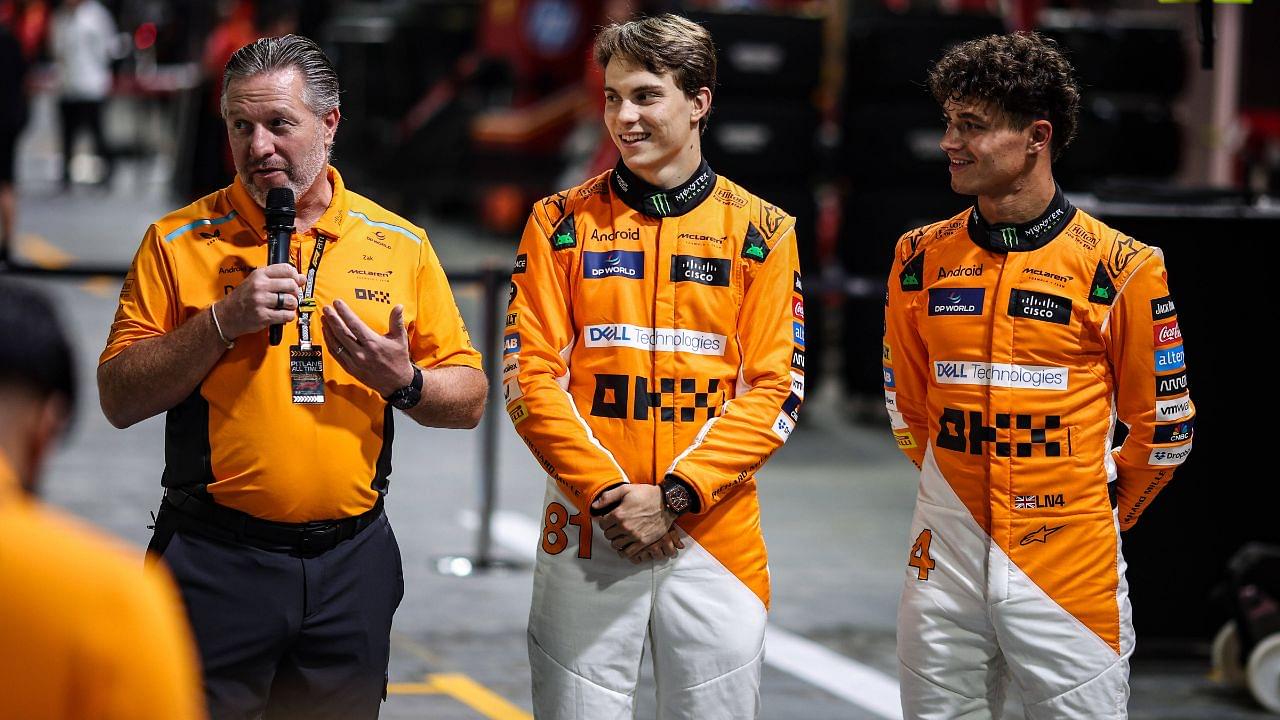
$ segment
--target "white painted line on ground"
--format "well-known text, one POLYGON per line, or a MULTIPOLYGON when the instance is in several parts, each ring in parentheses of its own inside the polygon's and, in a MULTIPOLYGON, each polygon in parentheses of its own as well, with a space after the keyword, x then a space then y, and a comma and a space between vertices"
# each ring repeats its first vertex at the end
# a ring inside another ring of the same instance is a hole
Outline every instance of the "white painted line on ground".
MULTIPOLYGON (((888 720, 902 720, 898 682, 890 676, 830 650, 818 644, 771 624, 767 632, 765 663, 888 720)), ((536 558, 540 527, 535 521, 519 513, 496 511, 492 521, 493 540, 509 551, 531 561, 536 558)), ((469 510, 461 514, 460 522, 465 529, 474 530, 478 527, 477 513, 469 510)))

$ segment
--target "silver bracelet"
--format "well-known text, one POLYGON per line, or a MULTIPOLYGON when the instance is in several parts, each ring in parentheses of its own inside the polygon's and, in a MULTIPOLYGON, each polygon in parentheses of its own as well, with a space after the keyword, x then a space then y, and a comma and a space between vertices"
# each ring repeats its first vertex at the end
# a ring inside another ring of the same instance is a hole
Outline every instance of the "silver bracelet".
POLYGON ((215 311, 216 301, 210 306, 210 311, 213 323, 220 339, 227 349, 234 348, 235 344, 234 340, 229 340, 224 334, 215 311))

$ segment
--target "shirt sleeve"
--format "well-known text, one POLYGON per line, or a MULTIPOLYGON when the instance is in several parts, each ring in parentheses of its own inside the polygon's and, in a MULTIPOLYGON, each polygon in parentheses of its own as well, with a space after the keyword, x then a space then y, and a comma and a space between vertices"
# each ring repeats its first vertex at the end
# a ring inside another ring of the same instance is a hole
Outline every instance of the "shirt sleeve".
POLYGON ((899 243, 887 283, 882 354, 885 401, 893 434, 898 447, 918 468, 922 465, 928 437, 927 402, 928 378, 928 350, 918 332, 914 308, 922 286, 923 250, 904 260, 906 241, 905 236, 899 243))
POLYGON ((410 335, 410 352, 415 364, 427 369, 439 366, 462 366, 481 369, 481 355, 473 346, 444 271, 434 250, 424 232, 420 250, 417 279, 417 305, 410 335))
POLYGON ((576 338, 570 304, 569 251, 552 251, 549 237, 553 228, 544 226, 535 208, 525 228, 518 251, 503 339, 503 378, 506 409, 517 431, 543 468, 582 512, 587 512, 589 504, 603 489, 629 480, 610 451, 596 439, 567 390, 569 374, 568 359, 576 338))
POLYGON ((755 471, 786 441, 797 423, 804 394, 803 364, 792 354, 804 352, 803 296, 799 284, 800 268, 793 222, 788 217, 787 224, 778 229, 775 243, 761 263, 747 259, 748 272, 754 274, 745 290, 736 329, 741 355, 738 391, 719 416, 708 421, 689 448, 676 458, 667 473, 684 480, 698 495, 700 515, 728 494, 732 488, 751 479, 755 471))
POLYGON ((1169 291, 1163 255, 1154 247, 1147 260, 1135 269, 1122 288, 1111 311, 1105 333, 1108 343, 1108 354, 1115 378, 1117 416, 1129 428, 1125 441, 1112 452, 1117 474, 1117 506, 1121 530, 1130 529, 1190 453, 1196 413, 1190 398, 1183 342, 1174 303, 1169 291))
POLYGON ((171 256, 165 247, 157 227, 153 224, 145 235, 121 287, 118 306, 104 350, 98 363, 105 363, 137 341, 164 335, 179 326, 177 298, 178 294, 171 256))

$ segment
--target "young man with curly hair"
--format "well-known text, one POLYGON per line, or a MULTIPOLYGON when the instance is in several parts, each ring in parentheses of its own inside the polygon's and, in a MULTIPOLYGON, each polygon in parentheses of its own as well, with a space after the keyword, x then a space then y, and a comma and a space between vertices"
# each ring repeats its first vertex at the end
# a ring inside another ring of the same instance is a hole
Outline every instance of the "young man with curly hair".
POLYGON ((949 51, 930 71, 930 89, 946 115, 942 148, 948 156, 952 190, 977 197, 974 206, 955 217, 909 232, 898 241, 888 289, 883 350, 886 402, 897 444, 921 470, 898 632, 902 701, 907 718, 999 718, 1007 678, 1016 683, 1029 718, 1126 718, 1129 659, 1135 644, 1119 533, 1130 528, 1190 452, 1195 410, 1189 398, 1181 334, 1161 251, 1118 232, 1072 206, 1054 180, 1052 166, 1074 135, 1080 94, 1072 67, 1054 42, 1032 33, 1017 33, 969 41, 949 51), (1128 428, 1127 440, 1112 447, 1117 418, 1128 428))
POLYGON ((660 718, 751 718, 757 715, 769 581, 756 488, 756 471, 793 431, 803 395, 803 306, 793 218, 712 170, 699 150, 715 84, 716 52, 707 30, 682 17, 666 15, 606 27, 596 39, 595 58, 604 69, 603 120, 622 157, 613 170, 536 203, 517 252, 504 347, 505 407, 546 474, 546 492, 529 627, 534 713, 538 718, 632 718, 644 647, 650 642, 660 718))

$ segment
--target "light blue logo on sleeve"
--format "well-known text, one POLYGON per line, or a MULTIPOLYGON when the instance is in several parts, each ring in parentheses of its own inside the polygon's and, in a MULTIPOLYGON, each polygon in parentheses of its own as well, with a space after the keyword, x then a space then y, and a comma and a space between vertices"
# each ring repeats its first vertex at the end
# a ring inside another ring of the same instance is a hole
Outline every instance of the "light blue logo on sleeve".
POLYGON ((805 347, 805 333, 804 324, 801 322, 793 322, 793 340, 796 345, 801 347, 805 347))
POLYGON ((1185 354, 1183 345, 1181 344, 1167 348, 1155 350, 1155 372, 1162 372, 1180 370, 1185 367, 1185 354))
POLYGON ((519 333, 512 333, 504 336, 503 347, 503 354, 508 355, 520 352, 521 346, 521 341, 519 333))

